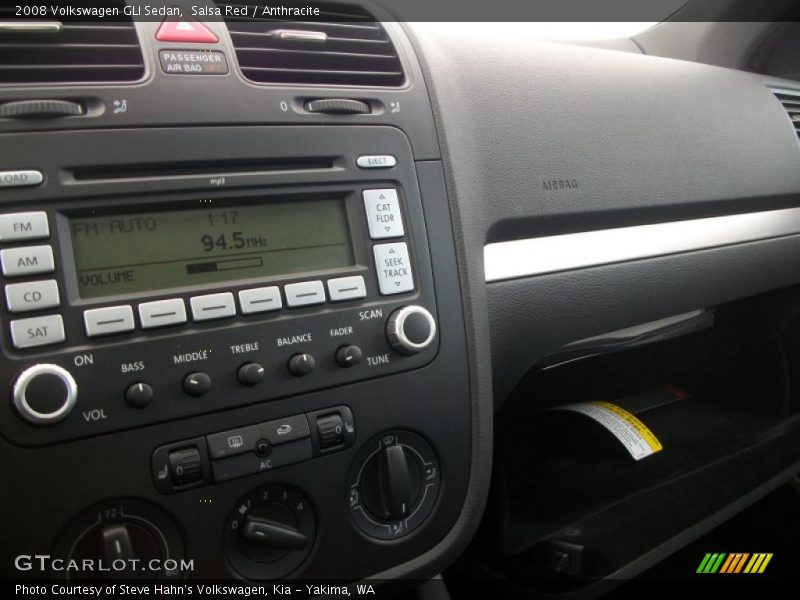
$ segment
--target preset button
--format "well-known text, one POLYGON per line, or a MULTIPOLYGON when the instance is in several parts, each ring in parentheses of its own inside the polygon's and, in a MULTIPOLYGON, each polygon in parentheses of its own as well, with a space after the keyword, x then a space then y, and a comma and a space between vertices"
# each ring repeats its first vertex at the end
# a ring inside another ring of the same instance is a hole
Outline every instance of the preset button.
POLYGON ((135 327, 132 307, 128 305, 122 305, 88 310, 84 311, 84 324, 87 337, 93 337, 118 333, 133 331, 135 327))

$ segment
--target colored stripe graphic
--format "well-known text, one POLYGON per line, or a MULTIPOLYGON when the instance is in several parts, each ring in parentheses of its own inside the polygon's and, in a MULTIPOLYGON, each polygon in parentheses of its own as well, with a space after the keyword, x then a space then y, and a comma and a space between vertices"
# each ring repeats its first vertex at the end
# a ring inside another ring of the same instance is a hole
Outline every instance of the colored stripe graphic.
POLYGON ((701 562, 697 568, 696 573, 709 574, 736 574, 740 573, 757 574, 763 573, 774 555, 771 553, 706 553, 701 562))
POLYGON ((749 553, 743 553, 739 554, 739 558, 735 566, 731 568, 731 573, 739 573, 744 566, 745 562, 750 555, 749 553))
POLYGON ((726 556, 726 553, 707 553, 696 571, 698 573, 711 574, 716 573, 726 556))
POLYGON ((719 571, 721 573, 727 573, 731 567, 732 563, 734 563, 738 556, 737 554, 729 554, 719 571))
POLYGON ((746 573, 753 573, 751 574, 763 573, 766 567, 773 555, 772 553, 755 553, 750 561, 744 571, 746 573))
POLYGON ((705 568, 711 557, 711 553, 706 553, 703 559, 698 567, 696 571, 696 573, 703 573, 705 572, 705 568))

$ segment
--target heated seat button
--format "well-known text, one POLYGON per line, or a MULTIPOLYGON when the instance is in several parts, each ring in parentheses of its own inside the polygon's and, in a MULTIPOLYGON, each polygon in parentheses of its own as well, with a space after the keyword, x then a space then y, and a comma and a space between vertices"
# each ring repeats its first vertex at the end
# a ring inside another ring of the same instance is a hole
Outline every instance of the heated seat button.
POLYGON ((318 438, 320 449, 325 450, 345 444, 345 433, 344 424, 341 415, 336 414, 317 417, 317 422, 318 438))
POLYGON ((169 462, 172 479, 174 485, 179 486, 187 485, 201 481, 203 477, 202 466, 202 460, 198 449, 194 447, 169 452, 169 462))
POLYGON ((207 374, 202 372, 195 372, 186 376, 183 382, 183 390, 189 395, 198 397, 208 392, 211 387, 212 383, 211 377, 207 374))

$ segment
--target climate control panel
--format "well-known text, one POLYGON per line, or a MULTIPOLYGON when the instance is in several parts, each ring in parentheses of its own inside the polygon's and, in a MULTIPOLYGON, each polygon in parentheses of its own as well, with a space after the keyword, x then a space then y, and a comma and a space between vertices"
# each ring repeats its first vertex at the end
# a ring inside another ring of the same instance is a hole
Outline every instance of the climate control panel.
POLYGON ((205 436, 162 445, 153 452, 151 464, 155 485, 162 493, 169 494, 215 483, 220 483, 246 476, 269 472, 333 452, 337 452, 350 447, 356 439, 355 421, 351 410, 344 405, 241 427, 225 431, 212 433, 205 436))

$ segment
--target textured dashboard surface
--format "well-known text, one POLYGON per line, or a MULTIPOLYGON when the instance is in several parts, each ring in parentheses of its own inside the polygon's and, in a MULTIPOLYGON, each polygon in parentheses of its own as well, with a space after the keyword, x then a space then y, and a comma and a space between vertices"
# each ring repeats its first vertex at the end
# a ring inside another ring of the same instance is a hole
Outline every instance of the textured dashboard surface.
MULTIPOLYGON (((472 39, 413 31, 432 95, 451 191, 458 202, 471 278, 483 277, 481 249, 488 242, 793 206, 800 188, 800 150, 787 116, 761 77, 729 69, 615 51, 517 40, 495 40, 477 45, 472 39)), ((500 403, 523 373, 540 358, 573 340, 797 281, 796 271, 780 261, 794 244, 789 240, 748 245, 732 253, 713 251, 493 284, 487 289, 496 403, 500 403), (726 288, 725 277, 739 277, 737 290, 726 288), (714 276, 703 276, 719 266, 714 276)))

